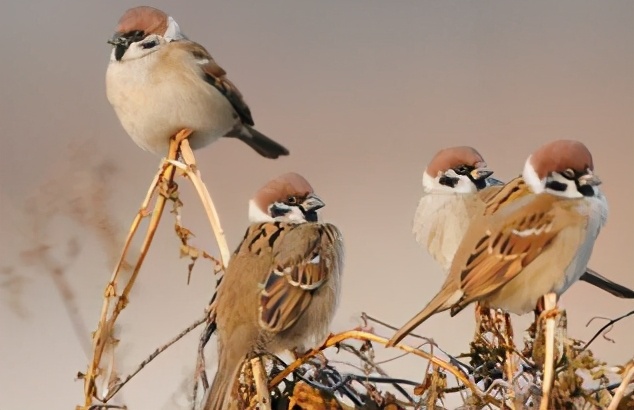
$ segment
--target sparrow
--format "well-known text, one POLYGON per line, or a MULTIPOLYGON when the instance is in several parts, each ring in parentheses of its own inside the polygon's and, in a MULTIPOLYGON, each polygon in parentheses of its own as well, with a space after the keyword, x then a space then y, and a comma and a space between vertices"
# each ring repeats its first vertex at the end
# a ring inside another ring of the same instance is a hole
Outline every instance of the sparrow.
POLYGON ((489 176, 493 174, 478 151, 471 147, 465 146, 457 146, 443 149, 436 153, 425 169, 422 179, 423 195, 418 204, 414 217, 412 231, 416 240, 441 266, 444 272, 448 271, 456 251, 472 217, 482 206, 482 201, 477 200, 476 193, 488 186, 502 184, 489 176))
MULTIPOLYGON (((591 203, 585 249, 579 252, 574 262, 569 265, 566 271, 567 282, 562 292, 564 291, 578 279, 594 286, 617 297, 630 299, 634 298, 634 291, 607 278, 587 267, 591 254, 592 246, 602 227, 606 224, 608 216, 608 206, 606 198, 599 187, 595 187, 596 196, 587 199, 591 203)), ((503 186, 497 186, 485 189, 478 194, 478 199, 484 202, 496 195, 496 201, 484 210, 475 206, 469 209, 479 209, 486 214, 490 214, 502 207, 512 203, 516 200, 532 193, 531 189, 521 175, 503 186)))
POLYGON ((314 192, 307 180, 295 173, 287 173, 269 182, 260 189, 249 203, 249 218, 251 223, 229 263, 217 296, 218 370, 205 399, 203 410, 217 410, 227 408, 233 383, 240 371, 242 363, 248 356, 267 351, 274 353, 286 350, 302 352, 327 338, 339 297, 344 255, 342 234, 335 225, 320 222, 318 211, 325 204, 314 192))
POLYGON ((289 153, 286 148, 254 129, 254 122, 249 108, 236 86, 227 78, 226 73, 203 46, 187 39, 174 19, 161 10, 146 6, 128 9, 120 19, 110 43, 113 47, 106 75, 106 89, 107 97, 123 127, 138 146, 157 155, 167 155, 170 137, 185 128, 194 131, 189 138, 191 147, 195 149, 203 147, 222 137, 238 138, 264 157, 275 158, 289 153))
MULTIPOLYGON (((412 231, 417 241, 441 266, 444 272, 448 271, 456 251, 473 217, 479 213, 484 213, 486 200, 504 188, 509 194, 500 196, 499 202, 494 209, 510 204, 516 199, 531 192, 521 175, 505 185, 502 181, 489 177, 493 174, 478 151, 470 146, 443 148, 432 159, 423 173, 422 183, 424 192, 415 213, 412 231)), ((622 298, 634 298, 634 291, 610 280, 591 269, 584 267, 584 271, 579 279, 589 283, 615 296, 622 298)), ((597 201, 592 213, 590 225, 602 227, 606 223, 608 214, 607 203, 601 191, 597 188, 597 201)), ((579 263, 571 265, 570 272, 580 268, 589 255, 581 253, 579 263)), ((589 241, 598 234, 598 230, 589 233, 589 241)), ((570 273, 567 277, 576 277, 577 273, 570 273)))
POLYGON ((550 292, 560 295, 584 272, 595 238, 591 235, 597 228, 591 220, 591 214, 603 199, 598 187, 601 182, 594 172, 592 155, 583 143, 572 140, 556 140, 537 149, 526 160, 522 175, 531 192, 503 206, 505 199, 515 190, 506 186, 488 199, 485 213, 475 216, 457 250, 447 277, 441 289, 425 308, 407 323, 393 336, 388 345, 393 346, 433 314, 447 310, 454 316, 471 302, 480 302, 489 307, 520 315, 532 311, 541 297, 550 292))

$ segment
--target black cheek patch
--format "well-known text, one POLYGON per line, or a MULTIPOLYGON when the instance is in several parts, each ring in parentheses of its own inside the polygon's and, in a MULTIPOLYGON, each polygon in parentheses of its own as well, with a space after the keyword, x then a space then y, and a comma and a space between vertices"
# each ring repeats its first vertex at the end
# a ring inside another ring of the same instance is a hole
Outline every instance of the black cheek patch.
POLYGON ((275 205, 272 205, 270 209, 271 217, 275 218, 278 217, 286 215, 289 210, 286 208, 282 208, 275 205))
POLYGON ((459 180, 459 178, 455 178, 444 175, 439 179, 439 183, 448 187, 453 188, 455 187, 459 180))
POLYGON ((552 181, 547 182, 546 187, 555 191, 563 192, 567 190, 567 185, 563 183, 554 180, 552 181))
POLYGON ((150 49, 156 47, 158 44, 158 42, 154 41, 149 41, 151 42, 142 43, 142 47, 145 49, 150 49))

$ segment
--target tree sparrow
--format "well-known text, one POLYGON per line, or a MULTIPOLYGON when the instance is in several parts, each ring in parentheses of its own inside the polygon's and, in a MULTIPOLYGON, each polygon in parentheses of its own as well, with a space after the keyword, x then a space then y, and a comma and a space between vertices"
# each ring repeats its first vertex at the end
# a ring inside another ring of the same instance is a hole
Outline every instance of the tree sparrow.
POLYGON ((107 97, 125 130, 139 147, 158 155, 166 155, 170 137, 185 128, 195 131, 189 138, 193 149, 201 148, 221 137, 230 137, 242 140, 264 157, 275 158, 290 153, 284 147, 252 128, 254 123, 250 110, 236 86, 226 77, 226 73, 213 59, 204 47, 187 39, 173 18, 162 11, 151 7, 141 6, 125 11, 110 42, 113 47, 106 75, 106 85, 107 97))
MULTIPOLYGON (((469 225, 474 216, 485 211, 484 203, 503 189, 509 193, 500 197, 495 209, 511 203, 516 199, 532 192, 521 176, 511 181, 505 186, 503 182, 490 177, 493 171, 489 171, 481 155, 473 147, 451 147, 439 151, 430 162, 423 175, 423 196, 420 201, 414 217, 413 232, 417 241, 441 266, 444 272, 448 271, 456 251, 469 225)), ((619 298, 634 298, 634 291, 610 280, 589 268, 579 278, 619 298)), ((603 226, 607 218, 607 203, 601 191, 597 189, 597 206, 592 208, 590 226, 603 226)), ((569 270, 579 269, 588 255, 580 252, 581 261, 577 264, 571 264, 569 270)), ((590 242, 598 234, 598 230, 593 233, 588 232, 590 242)), ((578 273, 570 273, 568 277, 576 277, 578 273)))
MULTIPOLYGON (((595 187, 596 196, 586 198, 591 204, 587 228, 585 247, 580 250, 575 259, 568 267, 566 271, 567 282, 564 291, 578 279, 586 282, 617 297, 630 299, 634 298, 634 291, 624 286, 614 282, 595 271, 587 267, 593 245, 600 230, 607 223, 608 209, 607 200, 599 187, 595 187)), ((512 204, 515 200, 534 193, 521 175, 503 186, 492 187, 480 192, 479 199, 487 203, 494 197, 498 198, 481 212, 491 214, 500 208, 512 204)))
POLYGON ((594 240, 587 232, 595 232, 599 227, 592 226, 591 215, 603 198, 597 186, 601 183, 595 175, 591 153, 581 142, 566 140, 557 140, 541 147, 527 158, 522 176, 532 192, 505 206, 499 206, 505 196, 512 195, 513 190, 502 189, 485 203, 488 211, 474 217, 456 253, 446 280, 440 291, 423 310, 402 327, 390 340, 389 345, 394 345, 433 314, 450 309, 452 317, 469 304, 476 301, 484 302, 488 307, 501 309, 516 314, 523 314, 533 310, 542 295, 553 292, 560 296, 584 271, 594 240))
POLYGON ((318 210, 325 205, 314 193, 309 183, 297 173, 287 173, 271 181, 261 188, 250 202, 250 219, 252 223, 230 261, 219 289, 217 302, 218 350, 219 361, 217 373, 204 401, 204 410, 217 410, 226 408, 234 381, 239 373, 242 363, 247 356, 265 351, 276 352, 287 350, 303 351, 325 339, 338 302, 344 253, 342 235, 334 225, 318 222, 318 210))
POLYGON ((448 148, 441 150, 435 155, 426 168, 422 178, 423 192, 414 216, 412 231, 416 240, 441 266, 443 271, 447 271, 451 265, 454 255, 473 215, 477 213, 476 207, 483 202, 476 200, 476 192, 488 186, 495 185, 497 180, 488 177, 494 172, 489 170, 483 158, 474 148, 466 146, 448 148))

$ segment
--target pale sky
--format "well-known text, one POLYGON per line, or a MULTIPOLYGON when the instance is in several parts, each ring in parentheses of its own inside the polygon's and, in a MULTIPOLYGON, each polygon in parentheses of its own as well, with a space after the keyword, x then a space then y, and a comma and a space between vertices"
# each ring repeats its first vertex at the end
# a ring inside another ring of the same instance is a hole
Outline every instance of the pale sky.
MULTIPOLYGON (((200 167, 215 201, 232 250, 247 227, 247 201, 259 186, 284 171, 303 173, 327 204, 323 217, 343 230, 347 252, 341 303, 332 330, 343 331, 359 324, 357 318, 363 310, 397 326, 403 324, 433 296, 444 280, 440 270, 415 242, 409 228, 421 191, 422 169, 438 149, 453 145, 473 145, 483 154, 499 180, 518 175, 530 150, 554 138, 574 138, 588 144, 610 205, 610 218, 596 245, 590 267, 634 289, 632 242, 634 187, 629 164, 634 153, 634 1, 442 1, 392 2, 368 0, 298 2, 279 0, 255 2, 233 1, 150 2, 174 17, 186 34, 206 47, 244 94, 259 130, 289 147, 291 156, 272 162, 235 140, 220 141, 196 153, 200 167)), ((122 129, 105 97, 104 78, 110 51, 107 42, 122 11, 139 3, 30 0, 5 2, 0 7, 0 21, 6 35, 2 45, 0 117, 3 159, 0 166, 1 255, 0 265, 0 395, 3 409, 69 409, 82 402, 82 383, 73 379, 88 363, 51 276, 40 264, 27 264, 20 253, 36 245, 46 245, 69 281, 88 332, 97 324, 103 290, 111 271, 117 243, 104 245, 91 227, 76 221, 107 211, 108 221, 125 233, 158 165, 158 159, 136 147, 122 129), (31 226, 38 220, 45 223, 36 243, 31 226), (85 199, 92 191, 102 196, 85 199)), ((180 260, 170 214, 166 214, 129 305, 122 315, 118 364, 123 374, 200 316, 213 291, 209 265, 202 260, 186 286, 187 260, 180 260)), ((182 385, 193 371, 198 330, 157 359, 124 389, 123 399, 130 409, 174 408, 185 400, 182 385)), ((568 311, 569 336, 587 340, 604 322, 585 325, 592 316, 614 317, 633 309, 634 302, 619 300, 584 283, 573 286, 560 302, 568 311)), ((471 308, 454 318, 441 313, 417 329, 452 354, 467 351, 473 328, 471 308)), ((600 338, 593 344, 596 355, 609 363, 622 364, 634 354, 633 321, 619 323, 609 335, 614 343, 600 338)), ((185 224, 197 234, 193 243, 215 253, 205 215, 186 182, 182 180, 185 224)), ((392 376, 421 379, 425 363, 403 358, 385 366, 392 376)), ((515 320, 518 332, 528 324, 529 316, 515 320)))

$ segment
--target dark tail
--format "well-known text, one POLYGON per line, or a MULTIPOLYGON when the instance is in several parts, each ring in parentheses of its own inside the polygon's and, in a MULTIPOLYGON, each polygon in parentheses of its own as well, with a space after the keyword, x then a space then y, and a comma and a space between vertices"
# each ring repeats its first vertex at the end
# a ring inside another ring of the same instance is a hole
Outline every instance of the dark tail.
POLYGON ((245 124, 240 130, 238 130, 226 135, 229 137, 237 138, 244 142, 261 155, 267 158, 275 159, 281 156, 289 155, 289 151, 285 147, 249 126, 245 124))
POLYGON ((587 268, 585 273, 581 277, 580 279, 597 287, 619 298, 634 299, 634 291, 626 287, 616 283, 604 277, 595 271, 591 269, 587 268))

